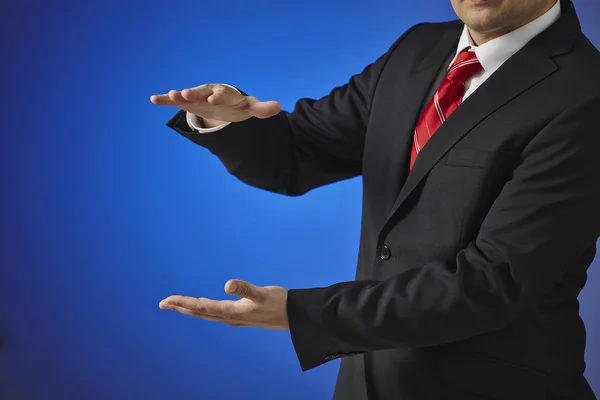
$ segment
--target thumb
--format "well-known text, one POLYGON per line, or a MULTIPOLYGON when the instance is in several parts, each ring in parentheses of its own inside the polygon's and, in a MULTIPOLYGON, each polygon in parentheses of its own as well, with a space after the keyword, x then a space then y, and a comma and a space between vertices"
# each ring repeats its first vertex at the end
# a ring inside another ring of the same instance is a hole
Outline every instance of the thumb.
POLYGON ((261 119, 269 118, 277 115, 281 111, 282 107, 280 103, 276 101, 268 101, 262 102, 255 98, 249 96, 248 100, 249 102, 249 106, 248 110, 252 116, 261 119))
POLYGON ((229 280, 225 285, 225 292, 229 294, 244 298, 246 298, 255 302, 260 302, 264 300, 265 296, 265 292, 264 288, 257 286, 245 281, 241 280, 229 280))

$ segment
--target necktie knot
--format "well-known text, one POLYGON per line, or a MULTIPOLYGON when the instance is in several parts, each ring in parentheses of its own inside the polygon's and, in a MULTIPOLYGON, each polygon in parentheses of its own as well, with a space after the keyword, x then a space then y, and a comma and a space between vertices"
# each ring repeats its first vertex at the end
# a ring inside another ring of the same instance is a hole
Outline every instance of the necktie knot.
POLYGON ((463 50, 458 56, 456 60, 448 71, 447 78, 450 81, 455 85, 463 85, 470 77, 484 69, 479 61, 474 51, 463 50))

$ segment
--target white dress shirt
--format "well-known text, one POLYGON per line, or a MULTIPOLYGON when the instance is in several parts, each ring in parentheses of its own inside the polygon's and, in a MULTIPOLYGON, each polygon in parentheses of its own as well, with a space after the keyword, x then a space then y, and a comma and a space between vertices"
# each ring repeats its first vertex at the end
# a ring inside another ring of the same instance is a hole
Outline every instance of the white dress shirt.
POLYGON ((472 94, 496 71, 511 57, 526 45, 530 41, 548 28, 560 18, 561 14, 560 0, 547 12, 533 21, 524 26, 509 33, 478 46, 474 46, 470 35, 466 26, 464 28, 458 44, 456 55, 450 64, 449 67, 453 64, 461 51, 467 49, 476 53, 478 59, 483 67, 483 70, 476 74, 466 81, 466 91, 463 97, 463 101, 472 94))
MULTIPOLYGON (((480 86, 512 56, 525 46, 528 42, 548 28, 560 18, 561 14, 560 0, 555 5, 547 12, 533 21, 522 27, 502 36, 487 42, 479 46, 474 45, 466 25, 465 25, 458 44, 456 54, 448 66, 448 70, 456 59, 461 51, 468 49, 475 52, 479 61, 484 69, 470 78, 465 83, 466 91, 463 97, 463 101, 477 90, 480 86)), ((206 133, 219 131, 231 123, 227 123, 213 128, 202 128, 197 117, 189 113, 187 115, 187 121, 190 128, 201 133, 206 133)), ((229 85, 225 86, 233 87, 229 85)))

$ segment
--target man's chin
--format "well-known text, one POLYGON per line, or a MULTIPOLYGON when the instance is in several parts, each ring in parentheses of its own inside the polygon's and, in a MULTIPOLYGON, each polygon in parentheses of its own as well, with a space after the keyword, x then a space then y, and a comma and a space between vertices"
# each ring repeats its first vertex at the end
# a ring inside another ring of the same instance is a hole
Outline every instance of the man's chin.
POLYGON ((474 15, 464 21, 470 30, 473 31, 484 34, 490 34, 499 31, 503 29, 503 24, 496 15, 486 15, 482 13, 477 13, 477 15, 474 15))

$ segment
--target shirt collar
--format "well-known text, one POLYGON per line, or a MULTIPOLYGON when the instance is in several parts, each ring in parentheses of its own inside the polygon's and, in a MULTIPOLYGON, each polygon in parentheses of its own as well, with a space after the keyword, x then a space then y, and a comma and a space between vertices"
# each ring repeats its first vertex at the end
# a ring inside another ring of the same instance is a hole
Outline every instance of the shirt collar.
POLYGON ((486 73, 491 75, 505 62, 527 44, 532 39, 537 36, 557 21, 561 15, 561 9, 560 0, 558 0, 552 8, 540 17, 524 26, 509 33, 478 46, 474 46, 466 24, 464 27, 458 44, 456 56, 450 65, 453 64, 461 51, 471 48, 476 54, 486 73))

